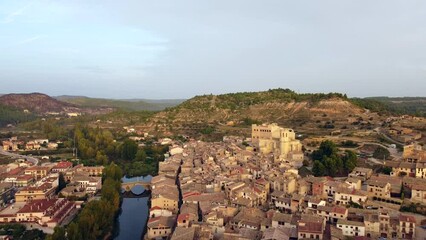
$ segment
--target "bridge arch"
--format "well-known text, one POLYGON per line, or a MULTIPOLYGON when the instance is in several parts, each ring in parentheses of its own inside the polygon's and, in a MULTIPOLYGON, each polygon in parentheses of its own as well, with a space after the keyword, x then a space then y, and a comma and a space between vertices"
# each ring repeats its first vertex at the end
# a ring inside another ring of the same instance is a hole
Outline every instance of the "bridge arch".
POLYGON ((139 181, 137 182, 132 182, 122 183, 121 185, 123 190, 127 192, 132 191, 133 188, 137 186, 141 186, 142 187, 146 190, 151 190, 151 183, 149 182, 139 181))

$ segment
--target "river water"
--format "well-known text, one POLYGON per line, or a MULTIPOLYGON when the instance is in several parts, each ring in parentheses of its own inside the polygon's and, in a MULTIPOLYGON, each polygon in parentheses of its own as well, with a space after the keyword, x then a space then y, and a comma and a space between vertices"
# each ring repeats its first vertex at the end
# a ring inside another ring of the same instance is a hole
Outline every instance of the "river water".
MULTIPOLYGON (((135 198, 123 198, 121 209, 121 213, 118 220, 118 234, 115 240, 137 240, 141 239, 146 223, 148 219, 149 209, 148 203, 149 197, 139 197, 135 198)), ((146 177, 123 178, 122 181, 125 182, 131 182, 140 180, 147 181, 151 180, 152 176, 144 176, 146 177)), ((133 194, 141 194, 144 190, 144 188, 140 186, 137 186, 132 189, 133 194)))

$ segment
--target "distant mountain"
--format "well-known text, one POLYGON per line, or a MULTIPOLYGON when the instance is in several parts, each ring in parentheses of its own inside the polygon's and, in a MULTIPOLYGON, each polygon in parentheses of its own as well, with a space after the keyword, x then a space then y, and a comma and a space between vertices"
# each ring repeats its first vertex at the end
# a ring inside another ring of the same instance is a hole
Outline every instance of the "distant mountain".
POLYGON ((185 100, 175 99, 156 100, 144 99, 128 99, 130 100, 112 99, 92 98, 81 96, 58 96, 57 99, 77 106, 84 107, 105 107, 116 108, 135 111, 159 111, 163 110, 167 108, 173 107, 183 102, 185 100))
POLYGON ((31 93, 27 94, 8 94, 0 96, 0 104, 17 109, 23 110, 27 110, 31 112, 41 114, 39 113, 56 112, 61 112, 74 109, 77 109, 77 107, 69 103, 62 102, 51 97, 45 94, 39 93, 31 93))
POLYGON ((426 97, 369 97, 365 98, 355 98, 351 100, 359 106, 366 108, 376 112, 395 114, 399 115, 404 114, 426 117, 426 97))

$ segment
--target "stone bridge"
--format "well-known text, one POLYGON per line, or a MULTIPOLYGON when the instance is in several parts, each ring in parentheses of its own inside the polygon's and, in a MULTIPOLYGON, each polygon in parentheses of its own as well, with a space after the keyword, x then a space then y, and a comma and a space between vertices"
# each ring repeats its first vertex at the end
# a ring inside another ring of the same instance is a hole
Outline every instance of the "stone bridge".
POLYGON ((140 180, 136 181, 130 182, 123 182, 121 185, 123 190, 124 189, 126 191, 131 191, 132 188, 136 186, 141 186, 145 188, 147 190, 151 190, 151 182, 140 180))

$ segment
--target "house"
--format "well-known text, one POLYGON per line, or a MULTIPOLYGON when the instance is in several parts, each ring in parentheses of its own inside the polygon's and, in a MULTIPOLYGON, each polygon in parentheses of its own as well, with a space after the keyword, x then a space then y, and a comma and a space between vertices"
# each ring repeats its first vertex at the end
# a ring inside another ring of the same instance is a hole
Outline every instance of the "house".
POLYGON ((337 222, 337 228, 341 229, 344 236, 365 236, 365 226, 363 222, 352 221, 341 219, 340 218, 337 222))
POLYGON ((390 198, 391 196, 391 184, 388 182, 381 181, 373 179, 369 179, 371 180, 366 181, 367 187, 367 192, 368 196, 372 198, 374 197, 383 199, 384 198, 390 198))
POLYGON ((422 184, 416 184, 412 186, 411 191, 411 200, 414 201, 419 202, 425 204, 426 204, 426 185, 422 184))
POLYGON ((282 191, 288 194, 291 194, 295 192, 296 191, 297 183, 297 175, 293 174, 289 174, 291 175, 281 176, 276 178, 272 180, 271 181, 271 188, 275 191, 282 191))
POLYGON ((27 202, 35 200, 46 199, 48 199, 52 198, 55 192, 55 187, 50 183, 45 183, 39 186, 34 186, 25 187, 21 189, 15 194, 15 198, 16 202, 27 202))
POLYGON ((291 236, 292 229, 284 227, 279 227, 275 228, 267 229, 267 230, 263 232, 262 240, 289 240, 292 235, 291 236))
POLYGON ((245 228, 255 230, 259 230, 260 228, 261 223, 265 218, 266 217, 264 212, 259 209, 255 208, 242 208, 240 212, 234 217, 230 220, 231 225, 235 228, 245 228))
POLYGON ((172 234, 172 230, 175 224, 176 216, 172 215, 173 216, 162 216, 151 218, 148 220, 147 227, 147 235, 148 239, 168 238, 172 234))
POLYGON ((329 219, 331 223, 335 223, 339 221, 339 220, 343 220, 347 219, 348 215, 348 209, 345 207, 337 206, 333 206, 329 214, 329 219))
POLYGON ((296 228, 296 226, 291 223, 294 223, 294 218, 292 214, 286 214, 278 212, 275 212, 272 218, 272 221, 271 226, 274 228, 283 227, 292 228, 296 228))
POLYGON ((43 199, 33 200, 29 202, 24 205, 19 205, 14 208, 3 210, 0 214, 0 223, 20 222, 29 223, 27 222, 40 224, 42 226, 53 228, 58 225, 59 225, 69 216, 76 213, 76 207, 75 203, 63 198, 57 199, 43 199))
POLYGON ((418 178, 426 179, 426 162, 417 162, 416 164, 416 168, 415 177, 418 178))
POLYGON ((403 159, 408 162, 413 162, 415 163, 423 161, 421 160, 426 160, 426 152, 421 145, 414 143, 413 144, 407 145, 403 147, 403 159))
POLYGON ((350 188, 350 185, 345 182, 336 181, 333 179, 332 179, 324 182, 323 187, 324 192, 322 194, 323 197, 334 197, 335 193, 337 190, 338 189, 347 188, 345 189, 350 188))
POLYGON ((325 224, 325 219, 319 216, 309 215, 303 214, 297 226, 298 234, 298 238, 301 239, 317 239, 322 240, 324 236, 325 224))
POLYGON ((326 205, 326 201, 322 200, 321 198, 317 197, 313 196, 315 197, 311 197, 308 201, 308 208, 317 209, 318 206, 324 206, 326 205))
POLYGON ((365 228, 366 235, 365 236, 374 239, 372 238, 376 239, 380 237, 380 228, 384 226, 379 222, 379 214, 375 213, 370 213, 372 214, 364 214, 363 216, 365 228))
POLYGON ((415 177, 416 175, 416 163, 412 162, 408 162, 392 161, 386 161, 385 164, 385 166, 393 168, 392 169, 391 176, 406 176, 415 177))
POLYGON ((46 177, 51 170, 51 167, 38 166, 34 166, 32 167, 26 168, 24 172, 25 175, 30 175, 37 179, 40 179, 46 177))
POLYGON ((102 188, 102 178, 100 177, 92 177, 80 174, 78 174, 74 176, 71 182, 74 183, 76 183, 79 187, 79 188, 83 190, 87 193, 90 194, 94 194, 102 188))
POLYGON ((15 141, 2 141, 3 150, 6 151, 18 151, 19 149, 19 147, 20 143, 15 141))
POLYGON ((367 195, 364 191, 360 190, 344 188, 340 188, 342 189, 337 189, 334 198, 334 203, 340 205, 346 205, 350 202, 353 202, 362 205, 367 201, 367 195))
POLYGON ((281 211, 284 212, 290 213, 295 211, 298 209, 292 209, 292 199, 289 197, 279 197, 274 201, 275 203, 275 207, 281 211))
POLYGON ((49 143, 49 140, 47 139, 35 139, 33 142, 40 145, 45 145, 49 143))
POLYGON ((380 210, 378 215, 379 231, 378 235, 385 238, 411 239, 415 239, 415 232, 416 222, 413 216, 404 215, 399 213, 395 214, 391 212, 384 210, 380 210))
POLYGON ((178 213, 178 208, 179 194, 177 188, 166 185, 161 188, 156 188, 152 190, 151 202, 153 206, 157 206, 163 209, 165 209, 169 210, 174 213, 178 213))
POLYGON ((180 210, 180 214, 178 215, 177 222, 177 226, 182 227, 189 227, 191 226, 193 222, 198 222, 198 204, 190 203, 185 203, 181 205, 180 210))
MULTIPOLYGON (((402 183, 402 179, 398 177, 393 177, 388 175, 380 174, 376 176, 374 175, 369 179, 372 180, 380 182, 386 182, 390 183, 391 187, 391 196, 399 196, 399 195, 401 191, 402 183)), ((414 178, 409 178, 412 179, 416 179, 414 178)))
POLYGON ((0 207, 3 207, 9 203, 14 197, 16 191, 14 187, 13 183, 12 183, 2 182, 4 183, 0 183, 0 207))
POLYGON ((414 239, 415 237, 416 219, 412 216, 404 215, 400 214, 399 217, 399 227, 398 238, 403 239, 414 239))
POLYGON ((50 142, 49 142, 47 146, 48 149, 51 150, 56 150, 58 148, 59 144, 58 143, 50 142))
POLYGON ((179 227, 179 226, 175 228, 171 237, 171 240, 183 240, 198 239, 198 228, 194 227, 188 227, 190 228, 183 227, 179 227))
POLYGON ((76 166, 76 172, 81 172, 79 171, 85 172, 89 174, 89 176, 97 177, 98 176, 102 176, 104 168, 103 166, 86 166, 78 165, 80 166, 76 166))
POLYGON ((356 177, 348 177, 345 181, 345 183, 349 184, 349 187, 357 190, 360 190, 362 186, 362 182, 360 178, 356 177))
POLYGON ((166 209, 163 209, 158 206, 152 206, 154 207, 150 208, 149 212, 150 214, 150 218, 154 218, 156 217, 163 216, 167 217, 168 216, 172 216, 173 214, 172 212, 166 209))
POLYGON ((346 207, 336 206, 328 206, 322 205, 324 206, 318 206, 316 210, 313 211, 313 212, 322 217, 331 223, 337 223, 338 220, 343 219, 347 219, 348 215, 348 210, 346 207))
POLYGON ((39 150, 41 149, 41 145, 33 141, 30 141, 25 144, 25 149, 26 151, 39 150))
POLYGON ((35 182, 35 178, 31 175, 21 175, 17 177, 13 180, 13 184, 14 183, 16 187, 25 187, 29 186, 35 182))
POLYGON ((73 163, 68 161, 63 161, 59 162, 50 170, 55 173, 60 172, 65 172, 73 167, 73 163))
POLYGON ((368 179, 372 176, 373 172, 373 170, 369 168, 357 167, 355 167, 352 172, 347 176, 352 177, 358 177, 362 179, 362 181, 364 181, 368 179))

